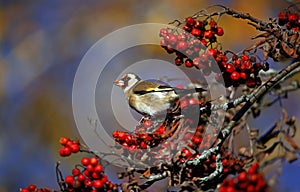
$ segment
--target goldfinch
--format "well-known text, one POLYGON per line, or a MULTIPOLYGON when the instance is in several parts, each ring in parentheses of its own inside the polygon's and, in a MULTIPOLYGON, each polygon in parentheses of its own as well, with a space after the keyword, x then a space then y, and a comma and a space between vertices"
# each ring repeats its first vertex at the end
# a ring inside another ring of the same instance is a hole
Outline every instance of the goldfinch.
POLYGON ((167 84, 161 83, 157 81, 145 81, 140 79, 137 75, 132 73, 128 73, 123 75, 120 80, 115 80, 114 84, 122 88, 125 94, 126 99, 131 107, 139 113, 147 117, 153 117, 161 115, 164 115, 177 112, 179 110, 180 112, 179 98, 190 93, 202 92, 206 90, 201 88, 187 89, 180 89, 169 86, 167 84))

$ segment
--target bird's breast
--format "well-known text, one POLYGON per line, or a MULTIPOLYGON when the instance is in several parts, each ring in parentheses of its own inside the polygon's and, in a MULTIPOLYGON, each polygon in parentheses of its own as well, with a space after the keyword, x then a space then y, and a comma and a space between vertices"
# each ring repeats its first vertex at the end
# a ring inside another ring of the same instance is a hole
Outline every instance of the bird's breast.
POLYGON ((139 95, 133 94, 128 98, 129 105, 138 112, 144 115, 156 116, 157 115, 166 114, 167 111, 172 109, 179 98, 177 94, 173 91, 169 92, 158 92, 148 93, 143 95, 139 95))

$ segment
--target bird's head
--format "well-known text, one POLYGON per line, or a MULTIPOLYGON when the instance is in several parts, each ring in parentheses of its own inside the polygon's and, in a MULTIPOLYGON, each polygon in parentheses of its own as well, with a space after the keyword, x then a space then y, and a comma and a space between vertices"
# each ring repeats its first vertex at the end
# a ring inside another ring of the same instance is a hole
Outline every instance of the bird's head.
POLYGON ((129 74, 124 74, 121 78, 120 80, 116 80, 115 79, 114 84, 120 87, 125 91, 131 88, 137 83, 141 80, 138 76, 132 73, 127 73, 129 74))

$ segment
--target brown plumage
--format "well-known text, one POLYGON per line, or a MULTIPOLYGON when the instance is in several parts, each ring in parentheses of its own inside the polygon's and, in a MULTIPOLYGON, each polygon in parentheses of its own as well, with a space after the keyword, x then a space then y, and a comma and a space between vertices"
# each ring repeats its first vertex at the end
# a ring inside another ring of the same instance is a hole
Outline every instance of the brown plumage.
POLYGON ((179 98, 187 94, 195 92, 201 92, 206 91, 202 88, 188 89, 179 89, 165 85, 159 83, 154 81, 145 81, 141 80, 138 76, 132 73, 130 73, 122 76, 121 80, 116 80, 115 84, 123 89, 130 107, 137 111, 139 113, 145 116, 154 116, 163 115, 168 113, 172 113, 177 111, 179 107, 179 98))

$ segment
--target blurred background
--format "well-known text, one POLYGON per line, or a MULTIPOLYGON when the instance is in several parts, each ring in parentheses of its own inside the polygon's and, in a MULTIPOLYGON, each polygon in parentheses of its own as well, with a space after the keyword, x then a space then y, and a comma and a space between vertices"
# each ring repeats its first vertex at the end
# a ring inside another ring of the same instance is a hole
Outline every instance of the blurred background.
MULTIPOLYGON (((59 146, 58 141, 61 136, 65 136, 80 139, 73 117, 72 108, 72 86, 77 67, 87 50, 98 40, 105 35, 119 28, 134 24, 149 22, 167 23, 175 19, 182 19, 210 5, 221 3, 225 5, 244 12, 248 12, 258 17, 266 20, 270 17, 275 17, 279 12, 290 4, 286 1, 280 0, 250 1, 233 0, 217 1, 191 0, 181 1, 177 0, 147 1, 135 0, 127 1, 115 0, 111 1, 105 0, 94 1, 90 0, 54 0, 50 1, 42 0, 29 0, 25 1, 9 0, 2 0, 0 10, 0 48, 1 52, 0 59, 0 192, 12 192, 33 183, 41 187, 47 187, 58 189, 55 179, 55 163, 61 159, 58 155, 59 146)), ((243 22, 236 20, 223 18, 220 25, 224 26, 225 34, 221 39, 225 48, 237 51, 250 45, 251 41, 248 37, 257 34, 254 30, 243 22)), ((296 162, 292 164, 285 164, 280 180, 280 191, 299 191, 300 162, 296 162)), ((69 172, 77 160, 76 157, 62 160, 62 165, 65 172, 69 172)), ((285 105, 294 107, 291 113, 299 117, 299 104, 294 100, 285 105)), ((292 98, 300 96, 293 92, 292 98)))

